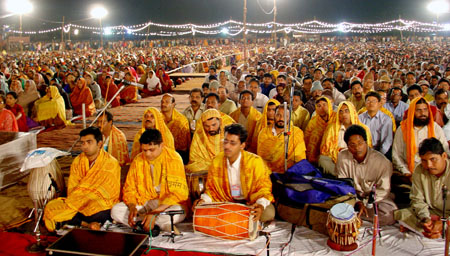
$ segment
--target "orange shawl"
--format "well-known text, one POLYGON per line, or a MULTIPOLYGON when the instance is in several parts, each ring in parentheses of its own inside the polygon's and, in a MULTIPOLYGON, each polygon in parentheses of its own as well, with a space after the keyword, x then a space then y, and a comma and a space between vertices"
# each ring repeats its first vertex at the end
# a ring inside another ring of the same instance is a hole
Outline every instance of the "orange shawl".
MULTIPOLYGON (((415 155, 417 151, 418 146, 415 142, 414 125, 414 117, 415 111, 408 111, 406 120, 403 120, 400 125, 402 130, 403 136, 406 146, 407 153, 406 151, 407 161, 408 167, 411 173, 415 172, 414 171, 415 165, 415 155)), ((427 103, 428 110, 430 121, 428 124, 428 138, 435 137, 434 128, 434 121, 431 109, 429 104, 427 103)), ((409 108, 415 110, 417 102, 421 99, 426 99, 422 97, 418 97, 411 101, 409 108)))
POLYGON ((281 104, 280 103, 279 101, 275 99, 270 99, 266 104, 262 113, 262 115, 261 119, 257 121, 253 135, 250 148, 249 151, 255 153, 257 152, 258 136, 260 131, 266 127, 267 127, 267 111, 269 103, 273 103, 277 106, 281 104))
POLYGON ((171 132, 174 138, 175 148, 177 150, 184 151, 188 151, 190 146, 191 140, 191 138, 189 122, 185 116, 181 114, 178 110, 174 109, 173 108, 172 114, 172 118, 170 122, 166 123, 167 126, 171 132))
POLYGON ((120 165, 122 166, 130 162, 129 156, 127 140, 125 134, 115 126, 113 124, 112 127, 109 137, 108 150, 108 152, 118 160, 120 165))
POLYGON ((121 170, 118 161, 113 157, 102 149, 96 159, 92 167, 90 168, 88 159, 84 153, 75 158, 71 166, 67 192, 67 197, 65 201, 71 208, 76 210, 86 216, 90 216, 101 211, 111 209, 113 205, 119 202, 120 188, 120 180, 121 170))
POLYGON ((82 105, 84 102, 86 109, 85 108, 86 113, 86 118, 95 114, 96 110, 91 91, 90 90, 87 86, 86 80, 83 78, 78 78, 82 81, 83 85, 80 89, 77 84, 73 91, 70 95, 70 98, 74 113, 77 115, 82 115, 82 105))
POLYGON ((371 136, 370 129, 359 120, 356 110, 354 106, 351 102, 347 101, 342 101, 339 105, 335 115, 331 119, 328 123, 328 125, 324 133, 321 144, 320 150, 320 154, 323 155, 328 156, 332 159, 335 164, 337 160, 337 156, 339 151, 343 149, 338 147, 339 131, 341 127, 341 124, 339 120, 339 112, 344 104, 349 108, 350 114, 351 124, 356 124, 362 126, 366 130, 367 138, 367 142, 370 147, 372 147, 372 140, 371 136))
MULTIPOLYGON (((317 163, 320 153, 320 145, 326 128, 332 117, 333 113, 332 105, 330 101, 327 97, 322 97, 318 99, 325 99, 328 105, 328 122, 325 122, 320 116, 316 115, 311 119, 306 128, 304 136, 305 140, 306 150, 306 156, 308 161, 312 163, 317 163)), ((316 106, 317 108, 317 103, 316 106)))
POLYGON ((159 112, 159 110, 153 107, 148 107, 150 108, 147 108, 143 115, 142 125, 141 128, 137 134, 135 135, 133 144, 132 148, 131 159, 132 161, 141 151, 139 140, 142 134, 146 129, 145 128, 145 124, 144 117, 147 112, 151 112, 153 115, 155 119, 156 125, 155 124, 155 129, 159 130, 162 136, 163 142, 165 146, 171 149, 174 149, 174 139, 168 127, 166 126, 163 115, 159 112))
MULTIPOLYGON (((247 117, 247 127, 244 127, 247 129, 248 135, 246 146, 247 149, 251 146, 254 132, 255 131, 256 123, 257 123, 259 119, 261 119, 262 114, 259 112, 253 107, 251 107, 250 111, 247 117)), ((241 114, 241 107, 229 114, 236 122, 237 123, 239 123, 239 119, 241 114)))
MULTIPOLYGON (((272 194, 272 184, 270 178, 270 172, 260 157, 252 153, 245 151, 241 151, 240 173, 241 189, 247 203, 254 204, 259 198, 265 198, 271 202, 275 201, 272 194)), ((233 202, 234 200, 231 195, 229 180, 227 169, 227 159, 222 151, 214 159, 208 170, 208 178, 206 184, 205 193, 209 195, 213 202, 233 202)))
POLYGON ((201 116, 199 121, 197 124, 195 132, 190 149, 190 153, 189 157, 190 161, 186 168, 188 172, 194 172, 203 171, 208 169, 211 162, 215 156, 223 150, 223 146, 224 132, 221 115, 219 111, 215 109, 207 109, 201 116), (215 136, 210 136, 205 132, 203 126, 203 122, 211 118, 217 118, 221 121, 220 128, 220 134, 215 136))

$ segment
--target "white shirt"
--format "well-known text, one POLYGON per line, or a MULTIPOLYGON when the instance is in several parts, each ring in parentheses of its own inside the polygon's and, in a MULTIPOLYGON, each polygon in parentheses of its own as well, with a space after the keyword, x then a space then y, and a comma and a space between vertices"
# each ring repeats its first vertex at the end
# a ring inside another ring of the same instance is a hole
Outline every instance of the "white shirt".
POLYGON ((259 111, 261 113, 262 113, 266 104, 269 99, 267 96, 263 94, 258 92, 253 103, 253 107, 259 111))
MULTIPOLYGON (((239 188, 239 194, 240 195, 232 197, 238 200, 240 200, 245 199, 243 194, 242 191, 240 175, 240 174, 241 153, 239 153, 239 155, 235 162, 231 165, 228 158, 227 161, 227 173, 229 182, 230 190, 231 192, 233 187, 239 188)), ((257 200, 256 203, 262 205, 265 209, 269 204, 270 206, 270 201, 263 197, 257 200)), ((212 203, 212 199, 205 193, 203 193, 200 199, 204 200, 205 203, 212 203)))

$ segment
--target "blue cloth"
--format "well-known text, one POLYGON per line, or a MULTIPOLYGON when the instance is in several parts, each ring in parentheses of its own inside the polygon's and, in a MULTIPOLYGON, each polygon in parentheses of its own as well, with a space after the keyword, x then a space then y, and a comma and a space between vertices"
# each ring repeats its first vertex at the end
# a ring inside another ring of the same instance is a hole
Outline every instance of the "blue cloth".
POLYGON ((261 92, 261 93, 267 96, 268 97, 269 97, 270 91, 275 88, 275 85, 272 83, 266 87, 264 83, 262 83, 260 84, 261 92))
POLYGON ((279 198, 280 202, 286 205, 312 203, 322 203, 329 199, 332 196, 340 196, 350 194, 356 194, 354 187, 343 180, 335 180, 323 178, 319 170, 314 167, 306 160, 302 160, 287 170, 284 174, 276 173, 272 173, 271 177, 273 185, 273 193, 276 198, 279 198))
POLYGON ((404 119, 403 118, 405 112, 409 107, 409 105, 402 101, 400 101, 398 105, 395 108, 394 105, 390 102, 388 102, 384 104, 384 108, 385 108, 390 111, 393 115, 396 122, 400 122, 404 119))
POLYGON ((372 139, 372 145, 374 149, 379 151, 383 154, 386 154, 389 150, 393 142, 393 126, 392 119, 386 114, 379 110, 374 117, 370 117, 367 111, 359 115, 359 120, 364 124, 369 127, 371 133, 372 139))

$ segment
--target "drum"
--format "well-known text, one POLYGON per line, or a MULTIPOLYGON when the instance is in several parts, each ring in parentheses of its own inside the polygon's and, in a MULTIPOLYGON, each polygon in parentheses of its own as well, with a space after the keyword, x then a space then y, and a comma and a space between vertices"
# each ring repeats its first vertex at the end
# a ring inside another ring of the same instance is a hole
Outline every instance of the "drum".
MULTIPOLYGON (((47 192, 51 182, 49 175, 54 179, 60 191, 64 191, 65 185, 64 179, 59 165, 55 158, 51 163, 44 167, 35 168, 31 170, 29 178, 27 187, 30 198, 34 201, 37 200, 37 208, 42 208, 44 203, 47 192)), ((50 192, 48 194, 48 201, 57 197, 56 190, 52 187, 50 192)))
POLYGON ((186 173, 186 178, 189 190, 190 200, 191 198, 192 202, 200 198, 201 194, 204 192, 206 184, 207 174, 208 176, 208 171, 206 170, 207 171, 203 171, 191 173, 186 173))
POLYGON ((194 232, 199 232, 213 237, 230 240, 239 240, 246 239, 253 240, 257 237, 257 233, 259 228, 257 221, 253 221, 253 216, 250 215, 250 208, 246 205, 234 203, 218 203, 216 204, 206 204, 200 205, 195 208, 193 219, 193 224, 194 232))
POLYGON ((329 239, 327 242, 328 246, 335 250, 342 251, 350 251, 355 250, 358 246, 356 241, 359 231, 361 224, 361 220, 357 216, 352 206, 348 204, 344 203, 340 203, 335 205, 330 209, 326 225, 329 237, 329 239))

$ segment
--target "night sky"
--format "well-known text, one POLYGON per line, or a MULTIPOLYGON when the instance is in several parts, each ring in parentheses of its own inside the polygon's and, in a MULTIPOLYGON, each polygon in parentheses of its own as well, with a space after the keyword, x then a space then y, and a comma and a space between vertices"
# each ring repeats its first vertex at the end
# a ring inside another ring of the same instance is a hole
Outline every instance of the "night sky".
MULTIPOLYGON (((24 19, 24 30, 53 27, 59 25, 49 23, 43 24, 42 20, 61 20, 64 15, 67 21, 83 19, 89 17, 89 11, 91 6, 96 3, 102 4, 109 10, 109 15, 104 20, 104 26, 125 24, 126 25, 139 24, 150 20, 154 22, 171 24, 190 23, 205 24, 227 20, 231 17, 237 20, 242 20, 243 12, 243 0, 149 0, 145 1, 131 0, 106 0, 99 2, 88 0, 31 0, 34 4, 34 12, 24 19)), ((400 14, 403 19, 411 19, 428 22, 434 21, 437 17, 426 9, 426 5, 431 0, 277 0, 278 12, 277 21, 285 23, 300 22, 310 20, 315 17, 319 20, 336 23, 344 21, 353 22, 380 22, 397 19, 400 14)), ((263 12, 258 5, 258 0, 247 0, 248 4, 248 22, 267 22, 273 20, 273 15, 268 15, 263 12)), ((273 0, 259 0, 262 6, 268 11, 272 9, 273 0)), ((17 15, 9 18, 0 19, 1 24, 18 22, 17 15)), ((95 20, 75 23, 86 25, 99 25, 95 20)), ((439 18, 439 22, 448 22, 450 18, 448 13, 439 18)), ((2 0, 2 7, 0 13, 4 14, 4 0, 2 0)))

